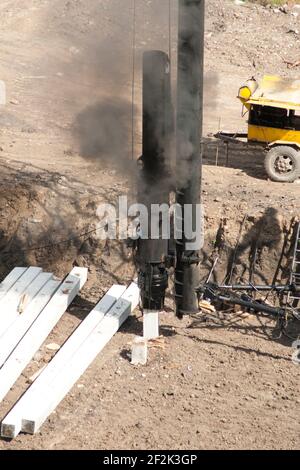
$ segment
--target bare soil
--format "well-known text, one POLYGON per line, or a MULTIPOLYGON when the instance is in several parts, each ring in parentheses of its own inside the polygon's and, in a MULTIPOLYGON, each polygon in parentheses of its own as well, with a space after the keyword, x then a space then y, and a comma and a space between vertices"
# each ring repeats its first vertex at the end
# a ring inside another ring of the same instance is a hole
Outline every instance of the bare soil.
MULTIPOLYGON (((133 167, 130 163, 131 55, 131 3, 123 0, 63 0, 2 0, 0 7, 1 34, 0 79, 6 81, 8 96, 7 105, 0 110, 0 279, 15 265, 38 265, 63 277, 75 264, 89 267, 88 283, 0 406, 1 419, 28 386, 28 378, 52 358, 45 345, 54 342, 61 345, 113 282, 129 282, 136 274, 131 252, 121 243, 102 243, 95 235, 98 203, 117 201, 118 195, 134 196, 133 167), (87 143, 99 144, 94 134, 103 122, 107 103, 120 104, 122 113, 129 112, 125 124, 118 119, 110 126, 116 129, 104 139, 105 146, 93 153, 87 143), (121 153, 122 165, 107 166, 107 160, 121 153), (77 133, 82 118, 91 132, 77 133)), ((170 294, 161 321, 164 340, 161 348, 151 348, 149 363, 144 367, 133 367, 129 361, 130 344, 135 335, 142 332, 141 312, 137 311, 96 360, 35 436, 21 435, 12 442, 0 441, 0 450, 26 449, 299 449, 299 368, 292 363, 291 339, 284 337, 276 338, 273 321, 239 313, 176 320, 170 294)), ((228 270, 241 225, 245 219, 234 277, 238 282, 252 280, 259 283, 271 282, 278 267, 277 282, 286 282, 291 258, 292 228, 300 213, 300 184, 278 184, 267 181, 263 168, 263 151, 236 145, 230 149, 229 167, 225 165, 225 148, 207 136, 220 129, 243 130, 245 125, 236 95, 239 85, 250 76, 271 72, 298 79, 298 68, 288 68, 285 62, 300 59, 299 27, 300 9, 289 7, 286 12, 248 3, 238 5, 231 1, 207 0, 204 167, 203 176, 203 200, 205 208, 206 238, 201 269, 204 280, 216 255, 220 256, 214 279, 222 281, 228 270), (258 255, 252 267, 254 248, 258 255)), ((139 156, 141 139, 140 106, 140 60, 142 50, 158 48, 168 51, 168 4, 161 0, 140 0, 137 13, 136 118, 134 158, 139 156)), ((174 73, 176 68, 176 7, 172 13, 172 54, 174 73)))

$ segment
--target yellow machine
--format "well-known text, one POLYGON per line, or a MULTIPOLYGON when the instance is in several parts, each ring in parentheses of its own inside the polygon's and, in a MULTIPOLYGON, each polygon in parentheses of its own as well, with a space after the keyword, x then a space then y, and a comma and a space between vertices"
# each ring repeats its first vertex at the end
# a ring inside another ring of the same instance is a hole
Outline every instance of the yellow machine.
POLYGON ((281 182, 293 182, 300 177, 300 80, 284 80, 275 76, 265 76, 259 84, 254 78, 247 81, 239 90, 238 97, 241 101, 249 116, 248 121, 248 131, 247 135, 239 134, 232 135, 233 138, 243 137, 247 138, 248 143, 260 144, 264 146, 267 152, 265 160, 265 168, 268 175, 271 180, 281 182))

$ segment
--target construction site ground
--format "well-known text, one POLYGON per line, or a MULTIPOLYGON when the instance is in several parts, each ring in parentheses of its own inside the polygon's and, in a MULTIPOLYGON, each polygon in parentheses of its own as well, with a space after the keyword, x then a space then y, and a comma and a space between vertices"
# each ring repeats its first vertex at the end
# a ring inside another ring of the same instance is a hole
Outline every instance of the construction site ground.
MULTIPOLYGON (((132 10, 130 0, 2 0, 0 7, 0 79, 7 84, 7 105, 0 108, 0 279, 16 265, 37 265, 63 276, 76 264, 89 267, 88 283, 0 406, 0 420, 27 387, 30 376, 51 359, 48 343, 62 343, 114 282, 126 283, 136 275, 130 251, 120 242, 103 243, 92 233, 98 220, 95 212, 99 203, 116 201, 119 195, 127 194, 133 199, 136 169, 130 150, 132 74, 132 10)), ((203 321, 203 316, 176 320, 170 294, 161 321, 162 340, 151 348, 148 366, 133 367, 130 363, 130 347, 134 336, 142 333, 142 317, 139 311, 126 323, 50 417, 36 436, 20 435, 13 441, 0 440, 0 450, 36 449, 299 449, 300 424, 299 367, 292 362, 291 338, 274 336, 274 321, 236 312, 229 315, 216 314, 203 321)), ((253 241, 258 237, 259 258, 254 270, 254 283, 270 282, 278 265, 283 241, 294 218, 300 216, 300 183, 282 184, 267 181, 263 166, 263 150, 239 145, 230 146, 229 167, 225 167, 225 148, 208 136, 220 129, 231 131, 245 130, 246 122, 241 116, 241 106, 236 98, 238 86, 249 77, 270 73, 299 79, 300 67, 288 68, 286 62, 300 61, 299 8, 274 9, 246 2, 208 0, 205 47, 205 86, 203 196, 207 237, 203 253, 202 277, 206 277, 216 253, 220 256, 220 265, 215 274, 221 280, 228 264, 228 253, 235 245, 243 219, 247 216, 243 231, 235 275, 245 281, 249 280, 249 263, 253 241)), ((134 157, 140 156, 141 132, 141 52, 146 49, 169 50, 168 25, 168 1, 140 0, 137 7, 134 157)), ((176 73, 176 6, 172 9, 172 71, 176 73)), ((286 281, 290 259, 282 259, 277 281, 286 281)))

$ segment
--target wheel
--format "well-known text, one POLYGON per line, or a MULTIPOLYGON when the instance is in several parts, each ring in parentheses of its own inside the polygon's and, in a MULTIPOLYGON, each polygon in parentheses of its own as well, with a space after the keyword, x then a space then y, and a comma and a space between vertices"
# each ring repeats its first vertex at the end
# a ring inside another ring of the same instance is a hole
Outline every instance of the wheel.
POLYGON ((277 182, 294 182, 300 175, 300 151, 298 151, 292 147, 288 146, 276 146, 271 149, 267 154, 265 161, 265 169, 270 179, 277 182))

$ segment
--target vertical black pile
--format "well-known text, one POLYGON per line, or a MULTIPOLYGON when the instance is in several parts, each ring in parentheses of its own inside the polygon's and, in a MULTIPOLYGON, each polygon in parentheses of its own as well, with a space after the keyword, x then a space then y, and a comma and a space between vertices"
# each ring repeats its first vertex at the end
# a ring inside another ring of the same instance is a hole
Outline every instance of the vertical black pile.
POLYGON ((183 238, 177 242, 176 283, 176 296, 177 314, 180 318, 185 314, 193 313, 198 311, 198 303, 196 289, 199 283, 199 250, 189 251, 186 246, 184 219, 184 207, 188 204, 193 205, 194 212, 193 217, 194 227, 196 216, 196 204, 200 204, 202 163, 201 158, 201 147, 203 112, 203 66, 204 44, 204 0, 179 0, 178 72, 177 95, 177 172, 177 202, 183 209, 183 220, 176 220, 183 234, 183 238))
POLYGON ((144 238, 143 228, 145 225, 142 213, 140 218, 142 230, 138 252, 140 272, 139 280, 141 288, 143 308, 150 310, 163 310, 165 293, 168 283, 168 276, 165 263, 168 252, 168 239, 161 236, 157 239, 153 239, 151 235, 151 204, 169 204, 170 184, 170 145, 173 126, 171 99, 170 66, 168 56, 160 51, 149 51, 144 53, 143 62, 143 150, 141 160, 142 166, 139 184, 139 195, 138 200, 148 208, 148 224, 149 230, 148 239, 144 238))

